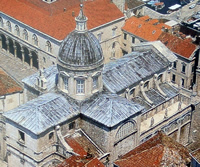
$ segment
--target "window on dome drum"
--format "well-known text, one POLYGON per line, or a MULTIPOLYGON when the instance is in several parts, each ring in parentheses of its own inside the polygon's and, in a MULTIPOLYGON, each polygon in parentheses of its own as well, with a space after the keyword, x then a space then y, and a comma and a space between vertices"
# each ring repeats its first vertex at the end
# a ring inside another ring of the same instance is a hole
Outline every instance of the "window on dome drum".
POLYGON ((25 142, 25 136, 24 132, 20 131, 17 131, 19 132, 19 141, 21 142, 25 142))
POLYGON ((127 35, 128 34, 124 33, 124 40, 127 40, 127 35))
POLYGON ((28 40, 28 33, 25 29, 23 32, 23 38, 26 40, 28 40))
POLYGON ((8 31, 12 32, 10 31, 12 31, 11 27, 11 23, 8 21, 7 20, 7 25, 8 31))
POLYGON ((173 68, 176 69, 177 67, 177 62, 175 62, 177 61, 173 62, 173 68))
POLYGON ((184 64, 182 64, 182 73, 185 73, 186 67, 186 65, 184 64))
POLYGON ((38 46, 38 39, 36 35, 34 33, 32 38, 33 40, 33 44, 37 46, 38 46))
POLYGON ((0 27, 3 27, 3 20, 0 16, 0 27))
POLYGON ((18 26, 16 24, 15 28, 15 32, 17 36, 20 36, 20 31, 18 26))
POLYGON ((132 37, 132 43, 135 43, 135 37, 132 37))
POLYGON ((132 122, 129 122, 125 123, 125 124, 121 126, 116 135, 116 141, 117 141, 124 138, 125 137, 129 135, 135 131, 136 129, 135 124, 132 122))
POLYGON ((48 41, 46 42, 47 52, 51 53, 52 51, 52 47, 50 42, 48 41))
POLYGON ((68 90, 68 78, 64 76, 63 77, 63 82, 65 91, 66 90, 68 90))
POLYGON ((175 82, 176 78, 176 75, 174 73, 172 76, 172 82, 175 82))
POLYGON ((69 130, 76 128, 75 127, 75 122, 71 122, 69 125, 69 130))
POLYGON ((96 77, 93 77, 93 90, 98 88, 98 76, 94 76, 96 77))
POLYGON ((77 82, 76 89, 77 94, 85 93, 85 92, 84 88, 85 90, 84 80, 83 79, 77 79, 76 82, 77 82))

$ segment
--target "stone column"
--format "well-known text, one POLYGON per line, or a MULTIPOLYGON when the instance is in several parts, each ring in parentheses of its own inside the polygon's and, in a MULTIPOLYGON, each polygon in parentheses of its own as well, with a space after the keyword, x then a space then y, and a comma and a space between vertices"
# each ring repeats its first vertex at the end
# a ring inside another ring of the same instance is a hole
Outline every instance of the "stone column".
POLYGON ((14 46, 14 56, 16 59, 17 55, 17 47, 15 43, 14 44, 13 48, 14 46))
POLYGON ((22 62, 24 63, 25 58, 24 54, 24 50, 21 46, 22 58, 22 62))
POLYGON ((7 51, 9 54, 9 40, 6 38, 7 51))
POLYGON ((31 69, 33 65, 33 58, 31 52, 29 52, 30 64, 31 69))
POLYGON ((2 37, 0 35, 0 49, 2 49, 2 37))

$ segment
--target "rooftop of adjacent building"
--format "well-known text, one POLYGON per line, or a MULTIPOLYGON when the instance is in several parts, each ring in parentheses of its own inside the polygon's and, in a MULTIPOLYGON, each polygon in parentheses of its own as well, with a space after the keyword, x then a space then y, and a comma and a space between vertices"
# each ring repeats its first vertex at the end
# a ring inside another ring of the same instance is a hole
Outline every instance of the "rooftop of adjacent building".
POLYGON ((2 96, 15 93, 20 92, 24 89, 12 78, 1 68, 0 69, 0 96, 2 96))
POLYGON ((60 164, 57 166, 60 167, 79 166, 92 167, 104 167, 104 165, 97 159, 103 154, 100 154, 98 148, 92 143, 91 139, 89 139, 81 132, 83 131, 78 131, 69 136, 65 137, 65 140, 67 143, 73 150, 77 155, 73 155, 65 160, 60 164))
POLYGON ((119 167, 128 167, 132 166, 136 167, 147 166, 153 166, 158 167, 162 164, 168 166, 169 164, 173 164, 176 163, 178 167, 179 166, 183 165, 181 164, 186 164, 190 162, 190 158, 189 151, 183 146, 174 140, 167 136, 161 132, 158 132, 157 134, 131 151, 124 155, 122 157, 115 161, 115 164, 119 167), (163 163, 164 160, 164 164, 163 163))
POLYGON ((159 20, 149 18, 149 16, 144 16, 137 18, 139 17, 132 16, 132 17, 128 19, 125 23, 124 27, 122 27, 122 31, 123 30, 147 41, 152 41, 159 40, 172 51, 177 54, 186 58, 190 58, 192 54, 196 51, 197 47, 194 43, 193 45, 191 38, 186 38, 186 35, 185 35, 181 33, 174 33, 174 35, 170 33, 165 32, 166 29, 170 30, 172 27, 166 24, 162 23, 161 24, 159 20))
MULTIPOLYGON (((49 4, 40 0, 8 0, 10 1, 5 0, 1 0, 0 7, 0 11, 8 15, 29 26, 55 38, 59 40, 63 40, 66 36, 68 34, 73 31, 75 26, 75 22, 74 17, 78 15, 80 7, 79 8, 80 0, 72 0, 68 1, 64 0, 60 0, 49 4)), ((85 14, 88 18, 88 30, 102 25, 117 19, 124 17, 123 13, 109 0, 97 0, 93 1, 84 1, 84 10, 85 14)))
POLYGON ((198 148, 198 149, 192 152, 191 154, 194 159, 195 157, 195 159, 200 165, 200 148, 198 148))

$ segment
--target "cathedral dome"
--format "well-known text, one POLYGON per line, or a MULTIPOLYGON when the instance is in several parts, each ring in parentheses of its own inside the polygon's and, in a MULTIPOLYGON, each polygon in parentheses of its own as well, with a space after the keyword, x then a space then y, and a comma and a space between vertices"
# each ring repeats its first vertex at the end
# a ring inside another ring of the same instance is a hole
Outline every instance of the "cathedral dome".
POLYGON ((91 66, 89 67, 95 66, 102 65, 103 61, 103 55, 101 47, 98 40, 92 33, 87 30, 87 18, 83 13, 83 6, 81 3, 81 9, 79 15, 75 18, 76 22, 76 26, 75 30, 68 35, 63 41, 60 47, 58 58, 58 61, 67 66, 78 68, 91 66))
POLYGON ((76 30, 75 30, 69 34, 64 40, 61 45, 59 52, 58 60, 67 65, 74 66, 89 66, 101 63, 103 62, 103 55, 101 47, 98 40, 97 39, 92 33, 87 31, 83 33, 80 33, 76 30))

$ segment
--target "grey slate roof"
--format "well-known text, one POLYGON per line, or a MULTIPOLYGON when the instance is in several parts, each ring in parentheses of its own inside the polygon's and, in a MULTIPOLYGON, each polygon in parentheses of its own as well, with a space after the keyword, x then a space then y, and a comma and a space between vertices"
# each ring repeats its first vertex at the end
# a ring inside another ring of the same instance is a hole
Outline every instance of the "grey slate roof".
MULTIPOLYGON (((58 73, 57 67, 58 66, 55 65, 51 66, 43 70, 43 72, 44 76, 47 81, 47 91, 49 91, 55 87, 56 83, 56 78, 57 80, 56 76, 58 73)), ((27 77, 22 80, 22 82, 31 87, 37 90, 37 87, 35 86, 37 81, 38 75, 39 77, 39 72, 36 73, 27 77)))
POLYGON ((69 102, 61 95, 53 93, 49 93, 43 95, 20 106, 3 114, 7 119, 11 120, 25 128, 29 130, 35 134, 39 134, 43 132, 49 128, 58 124, 66 120, 79 114, 78 107, 74 104, 69 104, 69 102))
POLYGON ((165 99, 159 92, 154 89, 151 89, 145 92, 148 98, 152 101, 154 105, 157 105, 165 101, 165 99))
POLYGON ((94 120, 107 126, 108 127, 112 127, 116 125, 122 121, 132 116, 137 113, 142 111, 144 108, 140 105, 136 103, 129 101, 126 99, 115 94, 102 94, 93 100, 89 103, 87 103, 82 106, 81 113, 86 116, 93 119, 94 120))
POLYGON ((169 64, 168 63, 167 61, 163 59, 152 51, 148 51, 150 52, 141 53, 135 52, 130 53, 119 59, 113 62, 109 63, 104 66, 103 75, 103 82, 105 86, 109 91, 113 93, 117 93, 126 88, 137 83, 154 74, 167 68, 169 64))
POLYGON ((159 85, 162 90, 167 96, 168 97, 170 98, 176 96, 178 92, 178 89, 171 85, 167 83, 163 83, 159 85))

